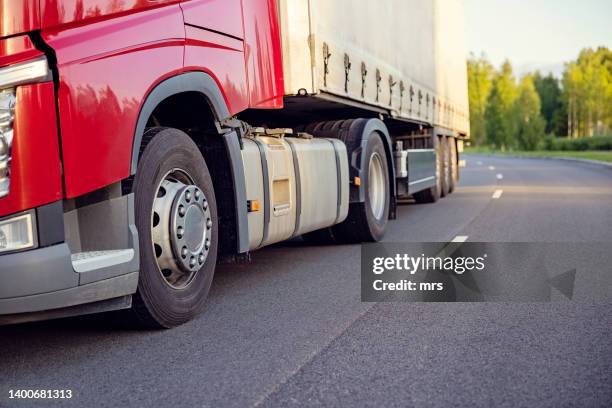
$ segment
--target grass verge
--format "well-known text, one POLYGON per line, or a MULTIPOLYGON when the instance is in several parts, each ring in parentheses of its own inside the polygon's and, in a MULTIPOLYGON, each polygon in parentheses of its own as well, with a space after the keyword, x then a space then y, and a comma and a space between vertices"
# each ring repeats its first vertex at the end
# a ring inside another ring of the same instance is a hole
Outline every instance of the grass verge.
POLYGON ((501 151, 483 147, 470 147, 465 149, 465 153, 484 154, 494 154, 524 157, 552 157, 571 158, 593 160, 608 162, 612 163, 612 150, 604 151, 505 151, 501 151))

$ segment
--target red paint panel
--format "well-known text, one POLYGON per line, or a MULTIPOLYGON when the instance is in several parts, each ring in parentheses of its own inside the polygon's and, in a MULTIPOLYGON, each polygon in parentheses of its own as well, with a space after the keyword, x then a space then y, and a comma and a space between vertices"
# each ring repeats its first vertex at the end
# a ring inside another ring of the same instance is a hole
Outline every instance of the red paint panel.
POLYGON ((243 39, 241 0, 190 0, 180 4, 184 14, 185 23, 212 30, 238 38, 243 39))
MULTIPOLYGON (((74 23, 78 24, 90 20, 98 20, 108 18, 115 15, 131 13, 145 9, 178 2, 179 0, 40 0, 42 9, 42 28, 49 28, 65 24, 74 23)), ((8 1, 20 1, 18 0, 5 0, 8 1)))
POLYGON ((8 36, 40 29, 39 0, 0 0, 0 37, 8 36))
POLYGON ((55 49, 58 61, 60 80, 58 103, 59 107, 66 197, 72 198, 106 186, 129 176, 133 137, 140 108, 146 96, 155 85, 164 79, 181 71, 183 61, 184 39, 184 28, 181 11, 178 5, 174 5, 92 23, 85 26, 43 32, 43 37, 55 49))
POLYGON ((244 60, 243 45, 242 41, 208 31, 197 28, 186 26, 185 71, 206 71, 216 80, 225 98, 230 114, 236 114, 248 108, 248 98, 244 60))
POLYGON ((243 7, 245 42, 245 50, 250 106, 254 108, 283 108, 284 83, 282 66, 282 54, 279 23, 276 5, 276 0, 243 0, 243 7))
POLYGON ((40 84, 17 87, 17 100, 15 110, 14 134, 12 150, 11 173, 9 194, 4 198, 0 199, 0 217, 53 202, 62 198, 61 167, 59 153, 59 144, 54 105, 54 93, 53 84, 49 82, 40 84))
POLYGON ((0 67, 31 60, 44 54, 36 49, 30 39, 26 34, 21 36, 12 37, 0 40, 0 67))

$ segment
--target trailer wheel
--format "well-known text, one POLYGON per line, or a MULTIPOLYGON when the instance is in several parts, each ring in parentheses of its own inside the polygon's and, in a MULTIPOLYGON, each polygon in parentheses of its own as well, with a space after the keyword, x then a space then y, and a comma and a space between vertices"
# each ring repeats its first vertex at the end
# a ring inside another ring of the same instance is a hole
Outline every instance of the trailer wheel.
POLYGON ((388 163, 383 142, 378 133, 375 132, 369 135, 365 151, 367 167, 364 172, 366 179, 362 181, 366 189, 365 203, 350 203, 348 218, 340 224, 331 227, 334 239, 340 243, 376 242, 382 239, 384 235, 389 216, 390 204, 389 174, 388 163))
POLYGON ((441 142, 442 162, 441 193, 441 197, 444 197, 450 194, 452 174, 451 166, 450 149, 450 145, 449 141, 447 137, 441 137, 441 142))
POLYGON ((442 190, 442 175, 444 170, 443 167, 443 161, 442 146, 438 137, 434 136, 433 140, 436 160, 436 184, 428 189, 413 194, 413 197, 417 203, 421 204, 437 202, 440 199, 442 190))
POLYGON ((457 143, 455 137, 448 138, 450 162, 451 176, 450 178, 449 193, 451 193, 454 191, 459 179, 459 171, 457 151, 457 143))
POLYGON ((148 141, 140 159, 134 181, 135 207, 135 219, 139 234, 140 252, 140 272, 138 288, 133 300, 133 312, 142 325, 152 328, 170 328, 186 322, 201 312, 211 285, 217 258, 218 241, 217 212, 215 196, 212 181, 206 163, 195 143, 182 131, 169 128, 151 128, 145 134, 143 140, 148 141))

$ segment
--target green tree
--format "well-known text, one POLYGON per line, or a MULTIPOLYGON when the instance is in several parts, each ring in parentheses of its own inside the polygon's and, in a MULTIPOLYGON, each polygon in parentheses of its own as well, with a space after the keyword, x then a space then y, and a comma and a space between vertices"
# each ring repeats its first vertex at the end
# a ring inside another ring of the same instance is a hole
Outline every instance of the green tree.
POLYGON ((508 148, 512 148, 516 146, 516 127, 514 121, 514 103, 518 95, 516 82, 511 65, 509 61, 505 61, 502 66, 499 73, 494 78, 491 92, 489 96, 485 115, 487 140, 489 144, 504 150, 508 148))
POLYGON ((596 50, 589 48, 582 50, 577 60, 566 65, 563 81, 564 89, 564 97, 568 110, 568 130, 570 137, 592 136, 596 134, 603 134, 612 130, 612 53, 607 47, 601 47, 596 50))
POLYGON ((513 112, 514 122, 516 134, 516 139, 520 148, 526 150, 535 150, 544 139, 545 131, 545 122, 541 115, 541 105, 540 98, 535 85, 533 76, 527 74, 521 81, 518 91, 518 96, 514 103, 513 112))
POLYGON ((561 118, 563 123, 567 121, 564 116, 558 116, 563 113, 563 108, 562 91, 560 85, 559 80, 550 73, 546 76, 542 76, 538 70, 533 75, 533 81, 541 102, 541 114, 546 122, 545 131, 547 133, 556 133, 556 132, 560 126, 559 119, 561 118))
POLYGON ((557 136, 568 136, 568 108, 566 100, 563 97, 563 92, 560 98, 560 102, 558 108, 554 111, 552 119, 551 130, 549 133, 553 134, 557 136))
POLYGON ((479 145, 484 144, 487 139, 486 134, 486 125, 485 116, 488 99, 492 89, 493 79, 495 72, 494 68, 482 54, 478 59, 472 54, 468 60, 468 88, 470 115, 470 120, 471 136, 475 144, 479 145))
POLYGON ((493 86, 487 102, 485 117, 486 135, 487 144, 494 147, 500 147, 503 137, 501 136, 505 131, 503 110, 500 93, 497 84, 497 80, 494 80, 493 86))

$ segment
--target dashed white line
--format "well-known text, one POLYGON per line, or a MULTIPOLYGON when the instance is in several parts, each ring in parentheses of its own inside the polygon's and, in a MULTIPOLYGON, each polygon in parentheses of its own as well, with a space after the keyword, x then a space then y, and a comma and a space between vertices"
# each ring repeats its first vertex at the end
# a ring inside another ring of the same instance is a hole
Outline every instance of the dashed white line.
POLYGON ((456 243, 462 243, 467 241, 468 237, 469 236, 465 236, 459 235, 454 238, 453 239, 451 242, 456 243))
POLYGON ((496 177, 498 180, 502 180, 503 179, 503 175, 501 174, 497 174, 496 177))
POLYGON ((492 171, 495 170, 495 166, 489 166, 488 169, 492 171))
POLYGON ((477 165, 481 165, 484 163, 481 161, 477 161, 477 165))
POLYGON ((466 167, 467 163, 466 160, 462 159, 463 160, 459 160, 459 167, 463 168, 466 167))
POLYGON ((497 190, 495 190, 492 196, 493 199, 498 199, 502 196, 503 192, 503 190, 499 189, 497 190))

